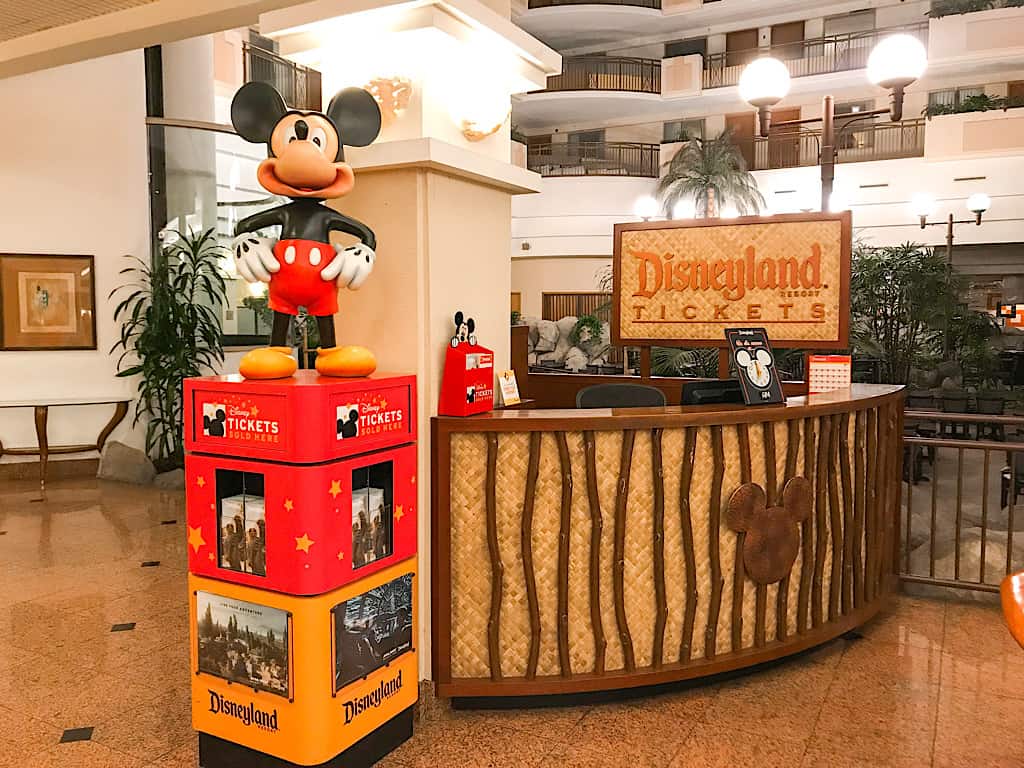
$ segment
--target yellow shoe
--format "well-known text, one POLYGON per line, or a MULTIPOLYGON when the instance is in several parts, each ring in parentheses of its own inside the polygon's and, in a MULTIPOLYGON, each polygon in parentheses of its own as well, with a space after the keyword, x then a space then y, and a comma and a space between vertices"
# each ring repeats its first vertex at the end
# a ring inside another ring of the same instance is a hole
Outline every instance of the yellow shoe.
POLYGON ((376 360, 374 355, 369 349, 359 346, 343 346, 318 350, 316 369, 321 375, 339 377, 364 377, 373 373, 376 369, 376 360))
POLYGON ((248 379, 277 379, 291 377, 297 371, 297 361, 292 355, 292 349, 288 347, 268 347, 249 351, 240 361, 239 368, 241 375, 248 379))

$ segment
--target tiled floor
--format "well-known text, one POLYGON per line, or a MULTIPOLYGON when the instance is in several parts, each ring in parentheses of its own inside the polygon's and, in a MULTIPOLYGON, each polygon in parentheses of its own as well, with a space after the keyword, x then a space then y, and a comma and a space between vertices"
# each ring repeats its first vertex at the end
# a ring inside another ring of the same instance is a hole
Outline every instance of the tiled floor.
MULTIPOLYGON (((414 738, 381 764, 389 768, 441 767, 504 768, 664 768, 723 766, 863 768, 870 766, 987 768, 1024 765, 1024 653, 1009 639, 996 608, 900 598, 856 638, 841 639, 797 659, 732 679, 623 703, 511 712, 453 712, 436 700, 424 699, 414 738)), ((29 482, 0 482, 0 768, 54 766, 65 768, 196 768, 195 738, 189 725, 184 508, 178 495, 90 481, 63 481, 52 486, 47 503, 30 503, 37 489, 29 482), (93 728, 91 739, 60 743, 66 729, 93 728), (134 629, 111 633, 113 625, 135 622, 134 629)))

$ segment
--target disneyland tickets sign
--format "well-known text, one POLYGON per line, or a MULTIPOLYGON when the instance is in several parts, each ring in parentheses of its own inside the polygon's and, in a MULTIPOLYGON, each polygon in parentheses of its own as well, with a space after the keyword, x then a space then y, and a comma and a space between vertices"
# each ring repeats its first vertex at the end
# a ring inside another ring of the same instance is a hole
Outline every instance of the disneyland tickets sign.
POLYGON ((765 328, 776 347, 841 348, 847 345, 849 304, 851 221, 849 212, 838 214, 800 214, 720 220, 699 220, 615 225, 613 332, 615 344, 685 346, 725 346, 724 329, 747 325, 765 328))

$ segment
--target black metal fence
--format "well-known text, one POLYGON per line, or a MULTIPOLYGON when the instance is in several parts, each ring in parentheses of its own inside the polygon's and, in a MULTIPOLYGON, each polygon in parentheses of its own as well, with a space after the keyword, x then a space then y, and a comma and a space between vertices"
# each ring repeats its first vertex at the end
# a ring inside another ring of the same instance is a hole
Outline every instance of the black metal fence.
POLYGON ((660 146, 656 144, 603 142, 567 142, 529 145, 527 152, 527 168, 546 177, 569 176, 619 176, 656 178, 659 174, 660 146))
POLYGON ((302 66, 266 50, 243 42, 243 76, 245 82, 265 82, 274 86, 281 94, 289 106, 295 109, 317 111, 322 110, 322 84, 321 73, 314 69, 302 66))
POLYGON ((994 593, 1005 576, 1024 566, 1024 531, 1018 532, 1017 500, 1024 491, 1024 444, 1018 434, 1024 433, 1024 417, 924 410, 907 410, 904 423, 904 472, 905 490, 902 503, 900 574, 905 582, 994 593))
POLYGON ((592 90, 625 91, 652 93, 661 93, 661 60, 631 57, 599 56, 582 56, 563 59, 563 69, 561 74, 548 77, 547 91, 592 90))
POLYGON ((916 24, 834 35, 783 44, 771 47, 729 51, 711 54, 704 58, 703 88, 714 88, 737 84, 741 73, 746 65, 755 58, 766 54, 784 60, 791 76, 796 77, 865 68, 871 51, 881 38, 897 32, 913 34, 926 41, 928 32, 928 22, 916 24))
MULTIPOLYGON (((837 117, 837 161, 845 163, 924 156, 925 122, 923 118, 880 124, 864 123, 845 131, 841 129, 842 119, 837 117)), ((766 138, 733 138, 751 171, 818 165, 821 140, 821 130, 795 130, 771 135, 766 138)))

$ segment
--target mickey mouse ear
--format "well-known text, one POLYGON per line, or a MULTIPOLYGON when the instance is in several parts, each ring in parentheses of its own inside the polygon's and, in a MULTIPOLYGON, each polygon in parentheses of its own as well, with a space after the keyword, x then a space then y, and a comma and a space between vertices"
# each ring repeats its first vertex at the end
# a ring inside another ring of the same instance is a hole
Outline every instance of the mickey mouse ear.
POLYGON ((811 483, 803 477, 793 477, 786 483, 783 493, 783 506, 795 522, 802 522, 810 517, 811 509, 811 483))
POLYGON ((736 357, 736 361, 739 366, 744 367, 748 366, 751 360, 748 350, 742 349, 737 352, 736 357))
POLYGON ((772 364, 772 357, 768 350, 763 348, 757 350, 756 355, 758 362, 765 366, 772 364))
POLYGON ((753 518, 756 512, 765 508, 766 504, 766 498, 765 493, 759 485, 752 483, 746 483, 738 488, 730 497, 726 511, 726 520, 730 529, 737 532, 743 532, 749 530, 753 522, 753 518))

